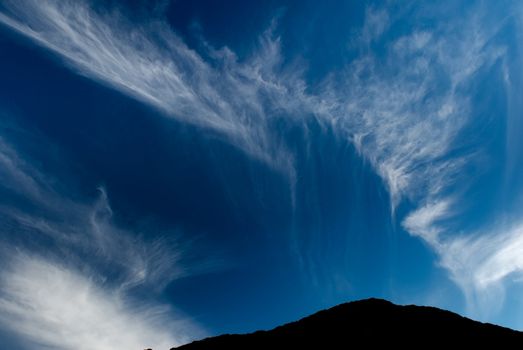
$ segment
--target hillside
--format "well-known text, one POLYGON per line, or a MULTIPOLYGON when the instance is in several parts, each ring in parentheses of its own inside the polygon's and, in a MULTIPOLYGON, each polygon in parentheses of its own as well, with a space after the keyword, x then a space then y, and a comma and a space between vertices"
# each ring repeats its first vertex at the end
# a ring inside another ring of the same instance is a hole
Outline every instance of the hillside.
POLYGON ((456 343, 481 344, 493 340, 497 343, 519 342, 523 344, 523 333, 495 325, 477 322, 454 313, 436 308, 410 305, 400 306, 381 299, 369 299, 342 304, 319 312, 295 322, 289 323, 269 331, 259 331, 250 334, 234 335, 223 335, 202 340, 171 349, 188 350, 274 348, 295 348, 346 349, 355 344, 419 345, 450 344, 456 343))

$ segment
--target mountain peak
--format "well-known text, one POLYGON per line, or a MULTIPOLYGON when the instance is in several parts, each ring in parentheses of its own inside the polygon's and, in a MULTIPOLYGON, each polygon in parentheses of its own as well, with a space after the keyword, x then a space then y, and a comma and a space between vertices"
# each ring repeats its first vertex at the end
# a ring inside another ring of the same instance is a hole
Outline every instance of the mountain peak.
POLYGON ((486 340, 507 341, 523 341, 523 333, 491 324, 478 322, 461 316, 455 313, 433 307, 410 305, 397 305, 383 299, 371 298, 342 304, 318 312, 297 321, 280 326, 268 331, 259 331, 248 334, 223 335, 205 339, 171 349, 188 350, 223 349, 276 348, 280 347, 344 349, 352 345, 363 343, 370 345, 384 343, 402 345, 416 344, 422 339, 424 344, 440 344, 465 341, 470 344, 482 344, 486 340))

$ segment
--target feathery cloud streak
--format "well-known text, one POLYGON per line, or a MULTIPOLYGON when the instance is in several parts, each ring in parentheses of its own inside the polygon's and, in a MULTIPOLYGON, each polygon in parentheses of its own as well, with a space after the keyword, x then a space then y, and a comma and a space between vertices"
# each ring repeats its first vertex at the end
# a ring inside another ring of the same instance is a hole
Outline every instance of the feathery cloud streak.
POLYGON ((59 184, 29 164, 6 139, 0 137, 0 189, 5 193, 11 193, 0 201, 0 255, 3 261, 0 276, 0 322, 2 326, 33 342, 35 347, 63 349, 114 349, 122 346, 130 348, 165 348, 184 343, 204 333, 193 322, 166 305, 159 304, 153 300, 168 283, 179 277, 209 268, 192 264, 185 257, 188 249, 183 244, 163 238, 146 239, 138 232, 131 232, 116 225, 112 218, 112 210, 105 190, 100 187, 98 200, 91 204, 73 200, 62 194, 59 184), (148 299, 139 301, 133 298, 134 292, 147 290, 148 299), (12 196, 19 199, 15 202, 8 202, 12 196))
POLYGON ((467 294, 467 286, 483 292, 485 283, 483 271, 490 271, 495 278, 487 284, 499 286, 507 270, 519 271, 520 265, 512 254, 507 260, 497 258, 499 253, 510 251, 519 244, 517 228, 500 240, 488 235, 452 235, 452 227, 437 224, 455 215, 451 209, 460 198, 447 195, 457 183, 463 185, 463 169, 477 154, 463 150, 469 145, 478 146, 482 140, 469 139, 464 145, 458 137, 466 127, 474 123, 469 93, 479 72, 488 69, 505 57, 506 49, 493 40, 504 20, 484 21, 487 14, 480 9, 428 29, 414 26, 410 32, 386 41, 382 38, 396 18, 384 9, 369 9, 359 40, 362 48, 358 57, 341 72, 334 72, 317 88, 308 87, 297 69, 283 69, 278 39, 266 33, 261 39, 261 49, 244 62, 239 62, 230 49, 211 50, 212 65, 188 47, 164 23, 158 22, 138 27, 130 25, 116 13, 101 16, 82 2, 13 1, 4 3, 0 16, 0 22, 63 57, 79 72, 109 85, 149 104, 180 120, 216 131, 249 154, 293 175, 292 157, 276 133, 269 131, 273 118, 286 117, 295 120, 311 114, 354 144, 359 153, 370 162, 390 191, 392 215, 402 200, 407 199, 416 209, 402 220, 405 230, 423 239, 441 256, 441 262, 467 294), (453 263, 449 252, 459 246, 463 258, 459 264, 453 263), (385 52, 384 56, 376 56, 370 48, 379 44, 385 52), (477 264, 477 255, 492 264, 477 264))
POLYGON ((278 141, 268 130, 271 117, 283 114, 298 114, 301 110, 304 85, 291 71, 283 70, 277 38, 272 38, 270 30, 260 38, 260 51, 244 62, 239 63, 234 53, 226 48, 219 50, 210 49, 210 54, 216 60, 215 68, 187 46, 171 31, 166 23, 159 21, 142 25, 131 24, 115 12, 110 15, 100 15, 82 1, 43 1, 7 1, 0 12, 0 23, 26 36, 40 45, 60 55, 76 70, 82 74, 100 81, 153 106, 170 116, 185 122, 209 129, 227 137, 228 141, 253 156, 280 170, 292 172, 292 158, 278 145, 278 141))
POLYGON ((35 256, 20 255, 11 259, 11 266, 2 272, 0 279, 0 323, 28 339, 34 341, 34 347, 68 350, 72 349, 97 350, 124 348, 141 348, 152 347, 156 349, 167 349, 175 345, 180 345, 190 340, 187 335, 194 331, 187 320, 173 320, 172 311, 168 307, 142 303, 138 304, 123 297, 118 291, 102 287, 92 276, 87 277, 78 271, 35 256))
POLYGON ((523 273, 523 258, 521 252, 523 248, 523 225, 515 220, 516 224, 498 224, 482 232, 475 232, 457 235, 449 235, 450 229, 445 220, 454 217, 453 203, 447 199, 428 204, 409 214, 403 222, 404 227, 412 234, 418 236, 428 243, 440 257, 440 265, 450 271, 451 277, 463 291, 468 303, 468 311, 476 317, 487 318, 496 313, 503 304, 505 296, 505 284, 507 280, 514 281, 523 273))
MULTIPOLYGON (((393 208, 405 197, 417 208, 402 218, 402 226, 411 234, 424 240, 440 257, 440 265, 448 270, 452 278, 464 292, 470 312, 477 317, 488 317, 502 306, 507 277, 523 272, 520 256, 522 237, 521 225, 494 225, 490 228, 475 232, 461 232, 455 222, 461 211, 457 208, 467 200, 459 195, 475 184, 476 176, 467 176, 466 166, 478 159, 486 149, 484 144, 490 142, 465 131, 468 127, 486 122, 473 114, 471 92, 478 88, 475 79, 497 63, 501 62, 506 75, 507 47, 496 38, 508 18, 491 19, 482 9, 476 9, 464 19, 452 21, 430 30, 416 30, 389 43, 385 59, 376 57, 371 53, 364 55, 348 71, 347 79, 354 88, 348 98, 349 120, 347 129, 360 153, 370 161, 388 186, 393 208)), ((345 120, 334 119, 337 126, 346 124, 345 120)), ((373 16, 367 25, 375 25, 377 16, 373 16)), ((507 86, 507 94, 518 93, 507 86)), ((383 23, 376 32, 380 36, 383 23)))

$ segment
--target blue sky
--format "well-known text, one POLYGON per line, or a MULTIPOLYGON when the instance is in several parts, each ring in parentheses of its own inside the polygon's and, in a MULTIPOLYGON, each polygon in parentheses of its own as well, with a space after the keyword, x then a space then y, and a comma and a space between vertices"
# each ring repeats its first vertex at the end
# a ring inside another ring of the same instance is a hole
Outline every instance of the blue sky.
POLYGON ((205 336, 270 328, 342 302, 370 297, 446 308, 480 320, 523 330, 521 287, 523 264, 523 152, 522 5, 517 1, 367 2, 264 1, 258 4, 242 1, 4 1, 0 2, 0 335, 4 344, 23 349, 52 348, 63 349, 166 348, 205 336))

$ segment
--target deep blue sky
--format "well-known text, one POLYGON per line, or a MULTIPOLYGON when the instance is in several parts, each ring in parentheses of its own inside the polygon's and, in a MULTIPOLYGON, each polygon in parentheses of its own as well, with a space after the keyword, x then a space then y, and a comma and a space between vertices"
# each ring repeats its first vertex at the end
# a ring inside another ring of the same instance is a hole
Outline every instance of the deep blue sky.
POLYGON ((107 1, 5 1, 0 2, 0 249, 2 260, 0 282, 0 338, 18 348, 109 349, 119 346, 163 348, 203 336, 270 328, 342 302, 379 296, 400 303, 432 305, 522 330, 520 290, 523 265, 523 224, 520 213, 523 196, 522 39, 523 7, 517 2, 418 2, 278 1, 107 1))

